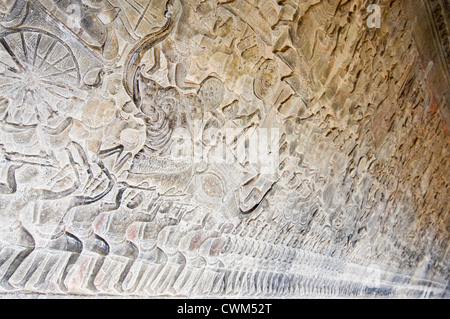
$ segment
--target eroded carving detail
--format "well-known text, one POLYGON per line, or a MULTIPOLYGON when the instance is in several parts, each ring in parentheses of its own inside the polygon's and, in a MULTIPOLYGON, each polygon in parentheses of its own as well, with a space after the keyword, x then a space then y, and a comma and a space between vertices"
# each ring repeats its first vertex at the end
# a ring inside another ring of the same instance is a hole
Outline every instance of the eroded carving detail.
MULTIPOLYGON (((445 81, 437 85, 434 64, 423 44, 427 36, 419 37, 407 5, 391 0, 379 1, 382 9, 381 29, 366 29, 365 1, 307 1, 87 0, 65 1, 43 0, 0 1, 0 293, 136 296, 244 296, 255 297, 380 296, 449 297, 448 247, 450 232, 448 206, 450 170, 448 128, 444 120, 449 101, 437 94, 445 81), (257 141, 258 154, 252 148, 257 141)), ((448 27, 442 2, 429 2, 443 51, 448 27)))

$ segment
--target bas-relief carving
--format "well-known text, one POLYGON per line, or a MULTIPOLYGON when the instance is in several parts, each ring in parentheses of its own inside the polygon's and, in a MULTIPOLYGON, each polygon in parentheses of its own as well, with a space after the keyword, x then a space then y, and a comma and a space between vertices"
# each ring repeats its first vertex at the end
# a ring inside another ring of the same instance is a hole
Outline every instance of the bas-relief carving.
POLYGON ((0 145, 1 155, 0 208, 0 293, 7 294, 150 296, 237 296, 260 297, 377 296, 448 297, 449 189, 448 132, 429 82, 426 64, 409 29, 414 21, 404 13, 399 2, 384 0, 381 29, 366 29, 364 1, 208 1, 186 0, 152 1, 102 1, 5 0, 0 2, 0 145), (240 150, 263 129, 278 130, 270 152, 279 154, 269 174, 252 153, 241 156, 240 150), (219 153, 232 160, 215 161, 219 153), (201 149, 203 158, 198 162, 195 151, 201 149))

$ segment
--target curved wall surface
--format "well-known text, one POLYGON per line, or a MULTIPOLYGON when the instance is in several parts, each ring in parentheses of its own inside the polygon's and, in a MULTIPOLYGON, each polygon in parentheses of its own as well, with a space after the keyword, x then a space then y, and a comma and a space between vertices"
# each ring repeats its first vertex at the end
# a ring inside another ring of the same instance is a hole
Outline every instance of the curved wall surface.
POLYGON ((446 0, 373 0, 288 0, 284 1, 240 0, 73 0, 3 0, 0 9, 0 296, 177 297, 234 297, 263 298, 374 297, 449 298, 450 188, 450 143, 449 8, 446 0))

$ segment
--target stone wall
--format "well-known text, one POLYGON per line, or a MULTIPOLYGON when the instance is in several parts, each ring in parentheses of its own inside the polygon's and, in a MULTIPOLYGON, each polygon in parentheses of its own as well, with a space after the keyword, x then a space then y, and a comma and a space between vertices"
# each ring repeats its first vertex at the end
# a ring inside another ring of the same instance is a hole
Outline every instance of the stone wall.
POLYGON ((0 2, 0 146, 0 293, 5 296, 32 295, 174 297, 448 297, 450 224, 448 203, 450 171, 449 152, 449 12, 447 1, 339 0, 234 1, 196 0, 77 0, 73 1, 35 0, 4 0, 0 2))

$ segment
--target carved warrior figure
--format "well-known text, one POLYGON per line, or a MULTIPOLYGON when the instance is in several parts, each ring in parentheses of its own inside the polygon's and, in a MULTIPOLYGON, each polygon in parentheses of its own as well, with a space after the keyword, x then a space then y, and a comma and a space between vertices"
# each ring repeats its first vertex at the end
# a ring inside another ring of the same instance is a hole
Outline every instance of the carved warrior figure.
MULTIPOLYGON (((123 77, 123 84, 126 91, 139 111, 137 115, 144 120, 146 127, 146 142, 143 150, 135 156, 131 170, 131 175, 140 173, 179 174, 185 173, 185 176, 179 175, 176 182, 171 178, 172 183, 179 183, 181 179, 189 181, 192 177, 193 158, 194 154, 192 149, 187 150, 185 156, 166 156, 173 147, 171 137, 176 125, 182 112, 183 99, 187 101, 188 112, 195 113, 195 99, 184 96, 175 88, 163 88, 153 81, 145 77, 141 63, 145 54, 159 43, 164 41, 174 29, 182 13, 182 4, 176 0, 167 1, 167 9, 165 13, 166 22, 159 30, 146 36, 136 44, 130 52, 126 60, 123 77)), ((248 191, 242 184, 239 188, 240 192, 244 189, 245 196, 238 194, 236 199, 240 214, 249 214, 257 210, 271 191, 274 180, 268 181, 257 176, 251 184, 246 181, 248 191)), ((213 76, 208 76, 201 84, 198 93, 202 103, 201 109, 207 112, 213 112, 221 103, 224 97, 224 85, 219 79, 213 76)), ((267 60, 260 68, 255 80, 255 94, 262 99, 269 97, 278 86, 280 79, 276 65, 273 61, 267 60)), ((182 143, 192 142, 184 136, 182 143)), ((203 129, 208 130, 208 122, 203 129)), ((171 189, 174 184, 167 186, 171 189)))
POLYGON ((147 127, 146 131, 148 143, 147 147, 153 151, 162 151, 169 140, 174 127, 175 117, 177 113, 176 104, 179 99, 175 88, 163 93, 169 97, 162 96, 167 99, 169 103, 159 103, 158 98, 150 99, 159 92, 155 91, 147 93, 151 90, 141 71, 141 61, 144 55, 157 44, 162 41, 170 34, 174 27, 180 14, 181 8, 174 8, 174 3, 180 5, 176 0, 167 1, 167 9, 165 13, 166 21, 165 25, 159 30, 146 36, 133 47, 127 58, 124 69, 123 84, 127 93, 141 113, 147 127))
MULTIPOLYGON (((53 42, 53 46, 58 45, 60 41, 49 33, 25 29, 27 30, 7 31, 3 33, 1 43, 9 56, 11 67, 5 71, 12 82, 6 86, 8 90, 2 93, 12 92, 9 86, 20 88, 19 92, 25 91, 21 106, 9 105, 9 100, 16 102, 21 101, 14 96, 6 100, 7 106, 2 129, 11 126, 13 130, 44 131, 39 136, 49 137, 51 143, 58 142, 60 147, 56 149, 48 145, 47 150, 53 150, 60 159, 59 151, 67 156, 75 174, 73 186, 59 191, 49 189, 35 189, 32 185, 26 192, 26 198, 13 199, 3 203, 2 227, 13 227, 12 235, 4 236, 2 231, 2 243, 22 248, 15 257, 8 256, 2 263, 12 260, 2 277, 0 283, 4 289, 11 290, 25 287, 37 272, 43 262, 47 267, 34 284, 35 288, 42 290, 51 269, 61 262, 58 257, 48 259, 40 250, 61 251, 69 254, 69 258, 64 262, 63 270, 57 282, 60 290, 67 291, 65 282, 70 270, 84 254, 90 255, 94 262, 93 268, 86 287, 92 292, 97 291, 94 281, 103 265, 107 254, 125 256, 129 260, 115 286, 118 291, 123 291, 122 283, 137 257, 137 250, 132 243, 126 240, 127 227, 132 223, 147 220, 149 215, 138 216, 129 218, 129 223, 123 223, 129 212, 123 212, 121 207, 123 195, 130 186, 116 189, 114 181, 108 170, 100 159, 121 151, 120 147, 114 149, 100 151, 95 163, 100 169, 94 177, 93 169, 82 147, 76 142, 69 139, 67 133, 71 132, 74 120, 70 118, 64 119, 58 127, 47 127, 39 122, 30 124, 24 121, 34 117, 14 116, 26 106, 28 95, 37 94, 40 89, 39 82, 48 80, 40 78, 47 73, 37 73, 38 67, 45 67, 48 73, 48 64, 44 64, 46 58, 50 56, 51 46, 44 58, 35 54, 39 51, 39 43, 53 42), (39 232, 31 234, 22 226, 13 206, 24 210, 33 209, 33 228, 39 232), (114 212, 105 226, 108 231, 105 240, 92 230, 92 225, 98 216, 110 211, 114 212), (17 58, 9 46, 10 37, 20 34, 22 40, 24 56, 17 58), (36 38, 35 33, 38 37, 33 60, 27 54, 28 43, 36 38), (117 193, 114 204, 98 202, 114 189, 117 193), (80 172, 73 154, 82 159, 87 174, 80 172), (17 82, 16 67, 19 73, 21 82, 17 82), (79 194, 81 189, 90 195, 79 194), (117 216, 121 222, 114 222, 117 216), (52 201, 51 205, 46 201, 52 201)), ((160 150, 169 141, 173 127, 173 118, 167 118, 177 112, 167 104, 155 104, 156 108, 147 103, 142 103, 141 111, 147 125, 148 141, 147 148, 153 151, 160 150)), ((0 183, 1 194, 14 194, 17 189, 15 172, 24 165, 14 165, 9 166, 6 183, 0 183)), ((167 31, 156 35, 152 34, 144 39, 144 43, 162 40, 172 29, 174 23, 168 11, 167 31)), ((69 57, 73 59, 73 69, 55 74, 68 75, 73 71, 78 71, 77 63, 68 46, 62 44, 60 49, 69 51, 62 59, 69 57)), ((45 124, 51 116, 53 122, 61 120, 57 110, 44 118, 31 109, 29 113, 45 124)), ((136 204, 136 196, 131 192, 125 196, 125 206, 135 210, 143 200, 136 204)), ((79 73, 73 86, 67 81, 63 82, 69 93, 80 80, 79 73)), ((15 5, 15 9, 25 10, 26 1, 23 6, 15 5)), ((53 159, 53 154, 46 154, 43 159, 53 159)), ((34 153, 32 148, 21 152, 26 156, 27 152, 34 153)), ((46 103, 51 109, 54 99, 47 99, 51 104, 46 103)), ((6 155, 8 160, 15 160, 10 155, 6 155)), ((177 96, 172 96, 172 102, 176 102, 177 96)), ((45 82, 44 85, 52 85, 52 82, 45 82)), ((57 82, 56 90, 61 89, 57 82)), ((64 67, 71 67, 66 62, 64 67)), ((138 106, 137 100, 133 99, 138 106)))
POLYGON ((440 2, 379 0, 388 5, 380 29, 361 32, 366 5, 364 0, 293 1, 137 0, 0 0, 0 294, 23 293, 140 296, 362 296, 369 295, 448 296, 448 219, 446 197, 448 193, 448 137, 438 110, 439 96, 427 86, 433 86, 433 66, 415 44, 426 37, 416 36, 404 18, 404 6, 425 2, 440 22, 436 30, 445 41, 448 34, 440 2), (273 175, 267 172, 259 155, 256 165, 249 156, 239 156, 259 130, 278 129, 273 175), (196 145, 201 145, 205 161, 198 163, 194 157, 196 145), (214 161, 224 151, 234 163, 214 161))
MULTIPOLYGON (((108 206, 98 202, 99 208, 92 206, 84 212, 81 207, 95 203, 106 196, 112 189, 114 182, 108 170, 98 157, 91 162, 82 146, 71 138, 80 134, 74 132, 74 118, 65 117, 67 110, 74 106, 75 95, 80 95, 81 78, 79 65, 70 46, 48 31, 32 28, 1 29, 0 43, 3 62, 1 93, 4 106, 1 111, 0 132, 2 139, 2 153, 7 161, 13 163, 9 166, 6 183, 0 183, 0 194, 12 195, 2 199, 1 222, 1 241, 5 248, 0 263, 6 267, 0 278, 0 284, 6 291, 24 287, 44 262, 48 269, 41 274, 33 286, 40 287, 45 283, 50 270, 60 261, 59 257, 47 259, 41 250, 60 251, 70 254, 58 282, 60 291, 67 291, 64 281, 70 269, 82 253, 88 251, 104 256, 109 253, 109 245, 101 238, 89 230, 93 221, 101 211, 107 211, 108 206), (24 194, 17 197, 18 177, 21 181, 19 190, 24 194), (28 219, 20 220, 21 213, 29 215, 28 219), (26 229, 31 226, 32 234, 26 229), (7 253, 10 248, 13 254, 7 253)), ((3 26, 14 26, 22 21, 33 3, 17 0, 11 8, 0 8, 5 12, 0 21, 3 26)), ((93 280, 98 272, 94 269, 89 286, 93 290, 93 280)), ((36 6, 32 11, 39 15, 42 9, 36 6)), ((99 258, 97 268, 101 267, 103 259, 99 258)))

